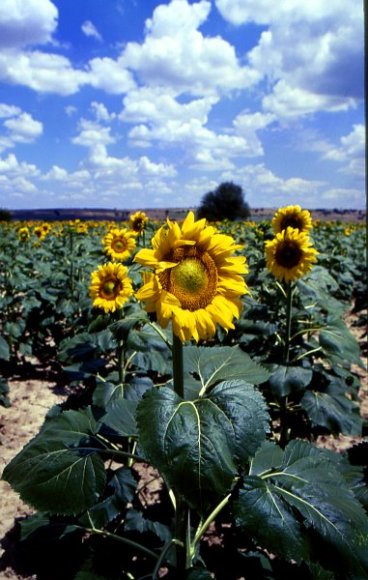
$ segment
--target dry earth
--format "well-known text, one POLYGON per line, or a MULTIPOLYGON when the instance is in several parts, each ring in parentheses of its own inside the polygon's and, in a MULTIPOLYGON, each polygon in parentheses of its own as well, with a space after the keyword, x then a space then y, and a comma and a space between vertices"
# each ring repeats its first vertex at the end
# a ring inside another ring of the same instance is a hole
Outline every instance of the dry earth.
MULTIPOLYGON (((11 407, 7 409, 0 407, 0 476, 6 464, 23 448, 27 442, 37 434, 49 409, 54 405, 62 402, 67 397, 67 393, 56 389, 54 384, 48 381, 32 380, 9 380, 11 407)), ((24 503, 5 481, 0 481, 0 580, 11 579, 34 580, 37 576, 19 576, 11 567, 7 566, 3 558, 7 541, 7 535, 17 521, 32 513, 32 509, 24 503)), ((321 437, 318 444, 338 451, 350 447, 360 440, 358 437, 344 436, 336 437, 321 437)), ((360 397, 361 401, 361 413, 364 419, 368 420, 368 387, 367 370, 357 367, 353 370, 361 377, 360 397)), ((365 329, 351 326, 352 318, 350 317, 347 322, 360 342, 364 353, 363 361, 367 366, 366 344, 367 338, 364 334, 365 329)))

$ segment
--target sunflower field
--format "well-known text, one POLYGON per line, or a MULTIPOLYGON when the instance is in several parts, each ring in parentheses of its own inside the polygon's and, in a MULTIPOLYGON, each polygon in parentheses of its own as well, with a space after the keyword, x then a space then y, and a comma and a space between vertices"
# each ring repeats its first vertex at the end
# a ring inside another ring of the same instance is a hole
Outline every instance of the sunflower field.
POLYGON ((0 222, 0 403, 5 411, 10 405, 11 376, 36 366, 46 368, 56 385, 67 387, 68 397, 50 409, 38 434, 4 467, 2 477, 35 512, 20 523, 18 543, 35 557, 48 561, 36 578, 72 580, 171 579, 280 579, 293 574, 301 580, 363 579, 368 577, 368 417, 361 410, 366 355, 345 319, 353 313, 355 327, 363 337, 367 324, 366 232, 362 225, 312 220, 310 213, 297 205, 278 209, 271 221, 205 222, 189 212, 183 221, 153 222, 140 210, 126 222, 0 222), (320 441, 341 437, 350 436, 355 443, 342 453, 324 447, 320 441))

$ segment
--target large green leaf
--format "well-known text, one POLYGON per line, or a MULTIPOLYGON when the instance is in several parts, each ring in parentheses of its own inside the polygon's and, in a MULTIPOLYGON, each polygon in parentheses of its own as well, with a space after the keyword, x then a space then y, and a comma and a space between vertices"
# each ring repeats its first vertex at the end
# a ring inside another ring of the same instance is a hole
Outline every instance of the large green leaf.
POLYGON ((112 431, 120 436, 127 437, 135 436, 137 432, 135 417, 137 402, 136 400, 129 400, 124 397, 124 385, 116 385, 110 393, 110 397, 105 403, 105 411, 99 420, 108 431, 112 431))
POLYGON ((201 390, 205 391, 217 383, 227 380, 240 379, 252 384, 259 384, 267 380, 269 374, 263 367, 252 361, 248 354, 243 351, 238 347, 201 347, 189 346, 184 349, 185 386, 189 390, 188 395, 199 392, 201 390))
POLYGON ((238 380, 219 383, 208 396, 191 401, 184 401, 168 388, 154 389, 146 393, 137 410, 137 419, 140 441, 144 454, 169 482, 174 491, 181 493, 192 506, 201 511, 205 511, 230 489, 239 465, 243 465, 263 442, 268 426, 268 416, 263 398, 252 386, 242 381, 238 380))
POLYGON ((10 351, 8 343, 1 335, 0 337, 0 359, 6 360, 8 361, 10 357, 10 351))
POLYGON ((347 398, 344 391, 336 385, 330 384, 324 392, 313 390, 307 390, 301 399, 300 404, 307 414, 313 426, 324 427, 333 433, 356 434, 361 435, 363 421, 359 414, 359 407, 355 402, 347 398))
POLYGON ((302 367, 278 365, 273 371, 269 379, 269 383, 272 393, 278 397, 284 397, 296 392, 304 390, 311 381, 313 374, 312 370, 302 367))
POLYGON ((21 495, 22 499, 39 510, 60 514, 76 514, 93 505, 98 499, 99 494, 103 491, 105 480, 105 471, 103 461, 95 451, 96 447, 94 436, 97 430, 97 424, 90 410, 83 411, 66 411, 58 416, 46 421, 38 435, 26 445, 22 451, 5 467, 2 477, 21 495))
POLYGON ((341 319, 334 319, 320 331, 319 338, 319 342, 326 357, 330 359, 331 362, 340 365, 344 365, 344 362, 352 364, 353 363, 365 369, 365 367, 360 357, 361 353, 359 344, 358 342, 341 319))
POLYGON ((280 452, 272 449, 274 444, 266 443, 257 454, 251 466, 250 475, 245 478, 234 506, 237 525, 251 534, 260 545, 280 555, 297 560, 318 559, 326 568, 340 568, 344 578, 364 578, 368 573, 368 560, 365 548, 368 537, 368 519, 362 507, 348 487, 339 468, 339 457, 334 453, 318 449, 304 441, 294 440, 286 447, 281 458, 280 452), (268 469, 266 466, 267 460, 271 460, 268 469))

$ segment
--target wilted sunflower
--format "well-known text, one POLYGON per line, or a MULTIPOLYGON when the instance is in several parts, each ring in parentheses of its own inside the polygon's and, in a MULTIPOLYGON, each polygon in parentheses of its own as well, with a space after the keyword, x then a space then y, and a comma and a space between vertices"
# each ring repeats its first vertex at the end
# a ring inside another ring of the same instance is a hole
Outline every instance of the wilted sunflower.
POLYGON ((245 256, 233 256, 234 251, 242 247, 235 243, 232 237, 219 233, 215 227, 207 226, 205 218, 195 222, 194 213, 190 211, 181 225, 168 219, 166 224, 159 229, 152 239, 153 249, 141 249, 135 257, 135 261, 153 269, 153 273, 144 273, 144 284, 135 297, 144 302, 147 312, 156 312, 158 323, 165 328, 172 320, 174 334, 183 342, 192 338, 196 340, 214 337, 217 322, 226 330, 234 328, 233 319, 239 317, 242 307, 241 296, 249 292, 242 275, 248 272, 245 256))
POLYGON ((266 267, 273 273, 276 278, 289 282, 298 279, 311 270, 314 262, 316 262, 317 251, 313 246, 307 234, 296 229, 289 227, 287 229, 277 233, 273 240, 266 241, 265 245, 266 267))
POLYGON ((126 228, 120 229, 116 228, 112 228, 108 234, 103 238, 104 249, 108 256, 115 260, 124 261, 132 254, 136 246, 136 233, 132 231, 128 231, 126 228))
POLYGON ((38 240, 43 240, 47 234, 43 228, 42 226, 36 226, 33 231, 35 235, 40 239, 38 240))
POLYGON ((271 222, 272 228, 274 233, 279 233, 289 227, 299 230, 301 232, 309 232, 312 228, 312 220, 310 212, 307 210, 302 210, 298 204, 293 206, 287 206, 277 210, 271 222))
POLYGON ((129 217, 130 226, 132 230, 138 233, 142 233, 144 230, 148 221, 148 217, 145 213, 141 211, 137 211, 129 217))
POLYGON ((90 296, 93 301, 93 307, 103 309, 105 313, 112 312, 121 308, 128 299, 133 293, 132 282, 128 275, 128 269, 120 263, 107 263, 98 267, 91 275, 91 284, 89 290, 90 296))
POLYGON ((21 227, 18 231, 18 237, 20 241, 24 242, 28 240, 30 236, 29 228, 27 227, 21 227))

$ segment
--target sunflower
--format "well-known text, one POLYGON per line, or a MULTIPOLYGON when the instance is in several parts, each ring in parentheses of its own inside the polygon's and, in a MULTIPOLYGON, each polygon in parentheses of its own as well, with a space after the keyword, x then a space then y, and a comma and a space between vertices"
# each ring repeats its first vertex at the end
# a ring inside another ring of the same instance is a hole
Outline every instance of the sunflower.
POLYGON ((24 242, 28 240, 30 236, 29 228, 27 227, 21 227, 18 231, 18 237, 20 241, 24 242))
POLYGON ((135 261, 153 269, 153 273, 144 273, 143 278, 144 284, 135 297, 144 302, 147 312, 156 312, 158 323, 165 328, 171 320, 174 334, 183 342, 192 338, 196 340, 214 337, 217 322, 226 330, 234 328, 233 319, 239 317, 242 307, 241 296, 249 292, 242 275, 248 272, 245 256, 233 256, 234 251, 241 248, 230 236, 219 233, 215 227, 207 225, 205 219, 195 221, 193 212, 189 212, 181 225, 168 219, 166 224, 159 229, 152 239, 152 249, 141 249, 135 257, 135 261))
POLYGON ((309 232, 312 228, 312 220, 310 212, 307 210, 302 210, 298 204, 293 206, 287 206, 277 210, 271 222, 273 231, 274 233, 278 233, 284 230, 288 227, 291 227, 300 231, 301 232, 309 232))
POLYGON ((128 275, 128 269, 120 263, 110 263, 99 266, 91 275, 91 282, 89 290, 90 296, 93 301, 93 307, 103 309, 105 313, 112 312, 121 308, 128 299, 133 293, 132 282, 128 275))
POLYGON ((129 257, 135 249, 136 245, 135 239, 137 234, 135 232, 129 231, 125 228, 121 229, 116 228, 112 228, 108 234, 106 234, 103 240, 104 248, 109 257, 113 259, 123 261, 129 257))
POLYGON ((141 234, 144 230, 148 221, 148 217, 145 213, 141 211, 138 211, 133 214, 129 216, 129 220, 131 229, 136 232, 141 234))
POLYGON ((313 264, 316 260, 317 251, 313 246, 307 234, 294 228, 289 227, 276 234, 273 240, 266 241, 265 245, 266 265, 276 278, 289 282, 298 279, 311 270, 313 264))
POLYGON ((35 226, 33 231, 36 236, 40 239, 38 240, 43 240, 47 234, 46 233, 42 226, 35 226))

